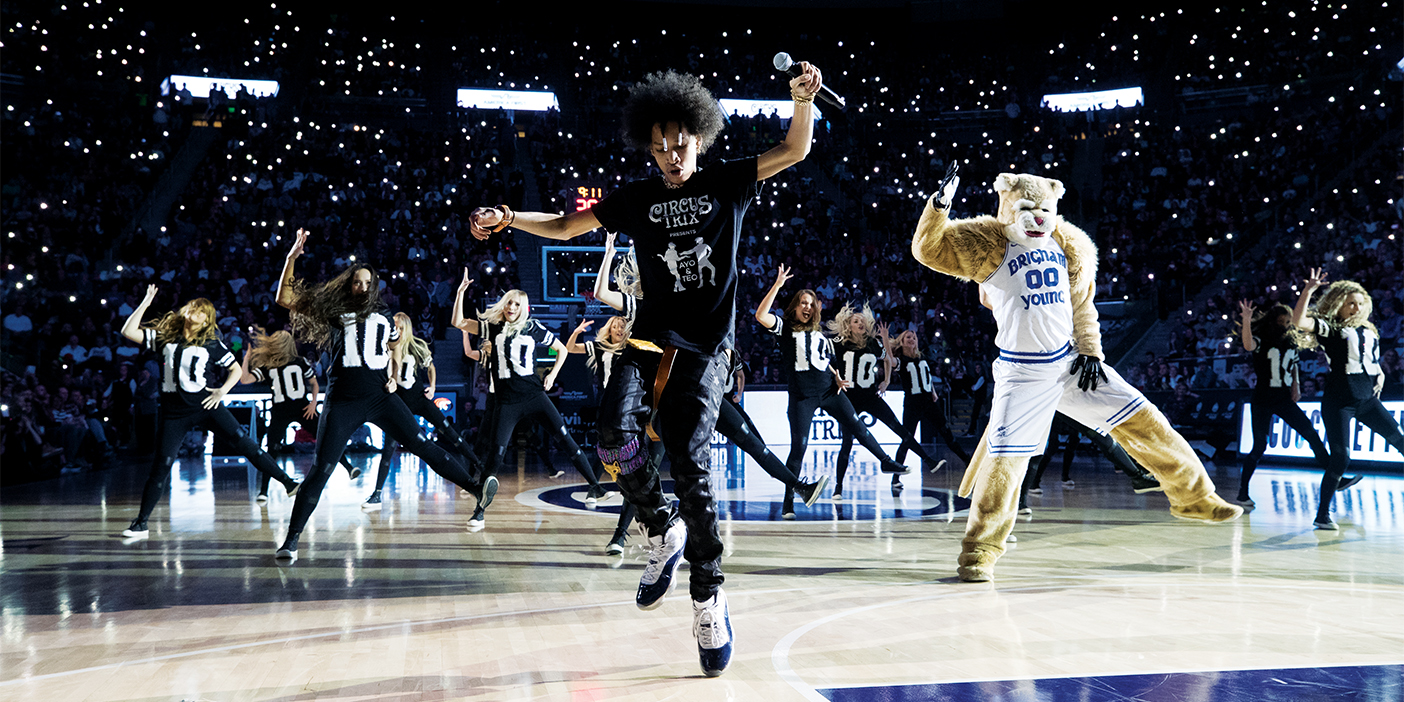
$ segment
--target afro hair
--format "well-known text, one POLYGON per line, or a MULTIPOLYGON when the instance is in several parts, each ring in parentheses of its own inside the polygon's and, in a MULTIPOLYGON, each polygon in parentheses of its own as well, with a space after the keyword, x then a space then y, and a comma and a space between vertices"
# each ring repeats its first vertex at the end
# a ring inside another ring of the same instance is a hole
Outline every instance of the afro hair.
POLYGON ((654 126, 675 122, 681 124, 698 142, 699 151, 705 151, 715 140, 724 127, 724 117, 716 99, 696 76, 670 70, 648 74, 631 88, 623 112, 622 137, 629 146, 646 151, 651 148, 654 126))

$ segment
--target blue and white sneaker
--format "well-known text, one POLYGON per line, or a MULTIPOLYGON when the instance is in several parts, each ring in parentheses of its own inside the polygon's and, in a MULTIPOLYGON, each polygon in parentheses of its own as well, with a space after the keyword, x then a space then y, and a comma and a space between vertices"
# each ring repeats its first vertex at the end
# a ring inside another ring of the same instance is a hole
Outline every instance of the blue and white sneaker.
POLYGON ((705 601, 693 601, 694 615, 693 632, 697 639, 700 662, 704 673, 708 677, 719 677, 728 666, 732 655, 734 637, 729 617, 729 610, 724 590, 719 589, 712 597, 705 601))
POLYGON ((652 610, 660 606, 663 599, 672 589, 675 583, 674 577, 681 562, 684 548, 687 538, 687 530, 684 523, 679 520, 673 523, 663 535, 649 537, 649 559, 641 579, 636 597, 636 605, 643 610, 652 610))

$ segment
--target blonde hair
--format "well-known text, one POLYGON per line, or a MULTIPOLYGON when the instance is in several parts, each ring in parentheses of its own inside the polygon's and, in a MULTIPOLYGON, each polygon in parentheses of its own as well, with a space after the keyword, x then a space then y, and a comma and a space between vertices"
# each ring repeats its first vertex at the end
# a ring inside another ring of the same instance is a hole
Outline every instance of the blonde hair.
MULTIPOLYGON (((1377 331, 1374 325, 1368 320, 1373 310, 1373 299, 1365 288, 1356 282, 1343 280, 1332 283, 1318 300, 1312 313, 1314 317, 1326 320, 1330 325, 1348 328, 1363 327, 1371 331, 1377 331), (1354 315, 1344 320, 1338 320, 1339 311, 1349 296, 1357 293, 1362 296, 1362 302, 1354 315)), ((1316 335, 1306 335, 1311 348, 1316 346, 1316 335)))
POLYGON ((914 340, 914 344, 916 356, 907 358, 921 358, 920 345, 920 341, 918 336, 914 330, 909 329, 897 335, 892 342, 894 347, 892 350, 894 355, 899 354, 905 355, 902 340, 905 336, 910 334, 914 340))
POLYGON ((197 298, 189 301, 178 310, 172 311, 149 323, 144 327, 155 330, 158 344, 174 342, 189 346, 202 345, 220 337, 216 319, 217 313, 211 301, 205 298, 197 298), (197 312, 205 312, 206 322, 195 330, 190 338, 185 335, 185 323, 188 316, 197 312))
POLYGON ((596 336, 596 344, 607 351, 614 353, 620 352, 627 343, 629 335, 630 327, 628 321, 625 317, 616 315, 611 317, 600 329, 596 336), (623 340, 617 343, 610 341, 609 334, 610 325, 617 321, 623 329, 623 340))
POLYGON ((643 294, 636 255, 632 246, 624 256, 615 272, 615 280, 620 290, 623 294, 637 298, 642 298, 643 294))
POLYGON ((251 350, 249 352, 249 368, 280 368, 289 364, 297 355, 297 348, 291 333, 283 330, 277 331, 270 335, 261 327, 255 326, 250 329, 251 350))
POLYGON ((850 345, 861 346, 874 336, 875 319, 870 306, 865 303, 861 309, 856 309, 850 304, 846 304, 838 311, 833 319, 826 325, 830 333, 834 335, 836 341, 850 345), (850 321, 855 317, 863 321, 864 331, 861 338, 855 338, 850 328, 850 321))
POLYGON ((504 331, 510 335, 520 331, 525 328, 530 318, 530 305, 527 293, 519 289, 513 289, 504 294, 497 302, 486 310, 479 314, 479 319, 484 322, 504 325, 504 331), (513 300, 518 301, 521 307, 519 315, 515 321, 510 322, 506 320, 506 305, 513 300))
POLYGON ((410 353, 416 360, 416 364, 421 368, 426 368, 432 365, 432 354, 426 341, 414 336, 412 320, 409 315, 403 312, 399 312, 394 315, 393 319, 396 326, 403 325, 399 340, 391 346, 392 357, 397 364, 402 363, 406 353, 410 353))

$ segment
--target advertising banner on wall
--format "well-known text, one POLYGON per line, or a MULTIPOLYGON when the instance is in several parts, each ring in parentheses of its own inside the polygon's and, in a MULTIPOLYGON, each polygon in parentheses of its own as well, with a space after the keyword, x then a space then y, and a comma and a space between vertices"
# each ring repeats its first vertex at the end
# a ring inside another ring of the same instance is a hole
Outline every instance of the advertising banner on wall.
MULTIPOLYGON (((1352 419, 1348 436, 1352 461, 1375 461, 1393 463, 1404 463, 1404 457, 1368 427, 1352 419)), ((1278 417, 1274 415, 1268 437, 1267 457, 1314 458, 1305 440, 1278 417)), ((1239 452, 1244 455, 1252 450, 1252 403, 1244 403, 1240 429, 1239 452)), ((1324 442, 1326 438, 1320 402, 1298 402, 1324 442)), ((1384 405, 1397 424, 1404 419, 1404 401, 1384 401, 1384 405)))

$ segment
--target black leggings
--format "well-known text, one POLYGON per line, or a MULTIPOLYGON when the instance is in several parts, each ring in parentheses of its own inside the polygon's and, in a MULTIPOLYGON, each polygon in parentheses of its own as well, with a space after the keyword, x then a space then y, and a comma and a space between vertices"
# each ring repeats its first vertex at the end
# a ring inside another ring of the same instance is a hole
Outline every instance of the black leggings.
MULTIPOLYGON (((796 476, 800 475, 815 410, 822 409, 837 421, 842 431, 852 434, 864 448, 880 459, 890 459, 877 441, 859 419, 847 395, 832 388, 821 396, 807 397, 797 397, 792 391, 789 396, 788 413, 791 437, 791 447, 785 466, 796 476)), ((787 490, 786 501, 791 500, 791 490, 787 490)))
POLYGON ((767 448, 752 421, 742 408, 724 398, 720 405, 715 429, 757 462, 763 470, 789 488, 793 489, 801 484, 801 480, 767 448))
POLYGON ((1330 520, 1330 505, 1339 482, 1349 467, 1351 438, 1349 430, 1351 417, 1371 429, 1397 450, 1404 454, 1404 435, 1399 426, 1377 397, 1372 396, 1362 400, 1335 397, 1328 393, 1322 400, 1322 413, 1330 449, 1329 466, 1323 476, 1320 492, 1317 521, 1324 522, 1330 520))
POLYGON ((336 396, 334 388, 327 394, 318 428, 316 455, 311 472, 296 496, 289 524, 288 539, 293 539, 300 534, 318 503, 322 491, 352 434, 364 424, 373 423, 382 429, 388 438, 397 441, 426 462, 435 472, 467 491, 478 494, 481 487, 473 479, 461 460, 428 441, 401 398, 395 394, 384 392, 342 400, 336 396))
POLYGON ((1062 481, 1070 481, 1070 469, 1075 456, 1076 449, 1080 443, 1078 435, 1086 436, 1092 443, 1120 472, 1131 477, 1146 474, 1145 470, 1138 465, 1114 439, 1080 423, 1061 413, 1055 413, 1048 440, 1044 453, 1040 456, 1035 470, 1026 473, 1025 489, 1039 486, 1043 473, 1052 459, 1056 446, 1057 438, 1063 435, 1068 436, 1064 446, 1064 459, 1062 471, 1062 481))
POLYGON ((1291 401, 1290 397, 1254 396, 1252 406, 1253 449, 1243 458, 1238 499, 1245 500, 1249 498, 1248 486, 1257 464, 1267 449, 1272 417, 1276 415, 1307 442, 1318 464, 1327 472, 1331 467, 1331 457, 1312 423, 1296 402, 1291 401))
POLYGON ((158 424, 156 443, 157 448, 145 486, 137 523, 146 521, 169 483, 173 464, 185 435, 192 430, 202 426, 232 440, 234 449, 262 473, 289 487, 295 482, 277 466, 276 462, 251 439, 226 407, 221 405, 213 409, 173 415, 162 412, 158 424))
POLYGON ((499 401, 496 405, 496 416, 493 420, 493 451, 489 453, 488 475, 496 475, 501 465, 507 446, 518 423, 530 417, 537 416, 544 425, 549 425, 550 429, 578 471, 592 487, 598 486, 598 481, 588 461, 566 427, 558 410, 543 391, 523 401, 506 403, 499 401))
MULTIPOLYGON (((932 432, 939 434, 949 449, 967 465, 971 455, 959 446, 948 425, 943 411, 928 393, 915 395, 907 394, 904 400, 902 426, 911 437, 917 437, 917 427, 921 425, 921 436, 927 443, 931 442, 932 432)), ((905 443, 897 452, 897 461, 901 462, 905 459, 906 449, 905 443)))
MULTIPOLYGON (((935 462, 933 458, 918 444, 912 434, 905 429, 890 407, 879 394, 870 392, 849 394, 849 399, 856 413, 867 413, 876 420, 880 421, 901 438, 898 461, 905 457, 905 451, 909 449, 913 451, 925 462, 935 462)), ((842 443, 836 466, 836 474, 835 493, 841 493, 849 463, 854 439, 853 434, 846 429, 841 429, 842 443)), ((898 478, 894 474, 894 482, 898 478)))
MULTIPOLYGON (((405 404, 411 413, 428 420, 435 429, 466 462, 469 467, 479 467, 480 462, 454 427, 434 402, 423 394, 423 388, 413 388, 409 390, 401 389, 395 393, 405 404)), ((388 476, 390 463, 397 457, 400 444, 387 435, 380 457, 379 469, 374 490, 381 491, 388 476)))
MULTIPOLYGON (((316 427, 320 422, 320 413, 315 412, 312 419, 306 419, 303 414, 307 403, 294 401, 274 404, 270 411, 270 421, 266 435, 269 454, 279 454, 284 446, 283 441, 288 427, 295 422, 304 427, 316 427)), ((271 477, 266 473, 261 476, 259 494, 267 495, 271 477)), ((353 468, 343 453, 339 463, 350 473, 353 468)))

